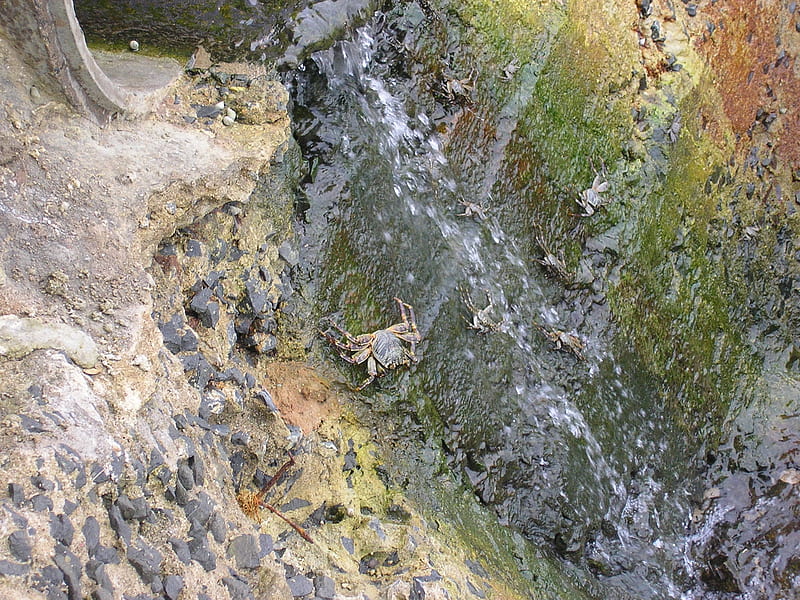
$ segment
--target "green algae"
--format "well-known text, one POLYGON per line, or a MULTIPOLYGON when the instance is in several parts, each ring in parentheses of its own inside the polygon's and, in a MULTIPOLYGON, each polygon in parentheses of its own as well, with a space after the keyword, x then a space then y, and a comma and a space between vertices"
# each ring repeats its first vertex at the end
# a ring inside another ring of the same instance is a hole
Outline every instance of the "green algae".
POLYGON ((632 344, 638 356, 665 385, 664 396, 678 418, 690 429, 707 428, 712 433, 722 422, 731 401, 742 389, 742 376, 755 370, 742 337, 742 324, 731 319, 737 304, 743 301, 735 261, 719 250, 725 243, 719 223, 726 218, 727 196, 732 192, 728 185, 712 186, 708 182, 720 179, 719 173, 726 171, 726 158, 733 151, 729 145, 712 142, 702 135, 702 113, 713 111, 713 94, 707 94, 702 83, 682 99, 679 109, 684 118, 681 133, 669 154, 663 180, 643 183, 640 202, 635 208, 635 227, 619 283, 608 291, 610 300, 621 327, 622 339, 632 344))

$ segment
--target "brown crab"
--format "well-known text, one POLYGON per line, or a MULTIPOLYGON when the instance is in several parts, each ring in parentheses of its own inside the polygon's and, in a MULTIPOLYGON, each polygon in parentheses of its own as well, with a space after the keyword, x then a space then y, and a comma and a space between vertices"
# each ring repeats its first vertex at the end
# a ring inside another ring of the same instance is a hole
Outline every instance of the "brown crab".
POLYGON ((553 328, 547 328, 541 325, 537 324, 537 326, 547 338, 553 344, 556 349, 571 353, 580 360, 586 359, 583 353, 585 345, 577 335, 569 333, 553 328))
POLYGON ((465 289, 460 288, 463 301, 471 315, 470 319, 465 318, 468 328, 476 331, 482 334, 500 330, 507 321, 495 322, 490 316, 494 307, 488 290, 485 291, 488 303, 486 307, 482 309, 477 309, 474 304, 470 296, 465 289))
POLYGON ((336 337, 327 331, 320 331, 321 335, 337 348, 341 357, 351 364, 367 363, 368 376, 355 390, 362 390, 376 378, 385 375, 388 371, 417 362, 416 345, 422 338, 417 328, 414 311, 412 306, 395 297, 400 309, 402 322, 374 332, 354 336, 331 320, 331 325, 341 336, 336 337), (403 342, 408 343, 409 347, 404 346, 403 342))

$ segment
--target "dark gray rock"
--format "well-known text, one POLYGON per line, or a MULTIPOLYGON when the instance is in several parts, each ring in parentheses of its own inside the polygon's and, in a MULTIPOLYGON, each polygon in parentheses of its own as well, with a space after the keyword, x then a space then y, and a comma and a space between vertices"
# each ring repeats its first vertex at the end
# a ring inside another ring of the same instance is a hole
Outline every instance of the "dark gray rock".
POLYGON ((260 563, 260 550, 253 535, 246 534, 235 537, 228 546, 227 551, 227 556, 233 558, 237 569, 254 569, 259 567, 260 563))
POLYGON ((353 539, 342 535, 341 540, 342 546, 346 549, 350 555, 354 554, 354 543, 353 539))
POLYGON ((214 512, 214 504, 210 497, 205 492, 201 492, 197 499, 193 500, 184 507, 185 517, 190 520, 197 520, 202 526, 207 526, 214 512))
POLYGON ((191 468, 185 462, 179 466, 177 473, 177 477, 179 482, 181 483, 185 490, 189 491, 193 488, 195 483, 194 478, 194 474, 191 468))
POLYGON ((199 538, 192 538, 188 543, 191 558, 200 564, 206 571, 213 571, 216 567, 216 556, 211 550, 205 537, 199 538))
POLYGON ((332 578, 323 575, 321 576, 316 576, 313 581, 315 592, 315 596, 324 600, 332 600, 335 596, 335 583, 332 578))
POLYGON ((93 558, 105 564, 118 564, 120 560, 119 554, 116 548, 100 545, 95 550, 93 558))
POLYGON ((287 579, 288 586, 293 597, 302 597, 311 595, 314 591, 314 586, 311 579, 301 574, 297 574, 287 579))
POLYGON ((174 491, 174 500, 178 506, 185 506, 191 501, 191 496, 184 486, 180 480, 176 480, 174 491))
POLYGON ((132 500, 127 495, 123 494, 119 496, 117 501, 122 517, 127 521, 135 520, 142 521, 146 519, 150 511, 149 507, 146 500, 143 496, 132 500))
POLYGON ((113 593, 103 588, 98 588, 93 591, 91 596, 92 600, 114 600, 114 596, 113 593))
POLYGON ((39 421, 28 416, 20 413, 20 424, 25 431, 36 434, 41 433, 48 431, 48 427, 43 424, 39 421))
POLYGON ((119 506, 115 503, 108 508, 110 525, 120 539, 124 540, 127 545, 130 545, 132 535, 130 526, 127 524, 122 516, 119 506))
POLYGON ((30 478, 32 484, 38 489, 44 491, 53 491, 56 487, 54 482, 42 476, 37 475, 30 478))
POLYGON ((27 562, 31 560, 31 550, 32 552, 31 540, 27 532, 23 530, 19 530, 10 534, 8 539, 10 552, 14 558, 21 562, 27 562))
POLYGON ((178 575, 168 575, 163 582, 164 593, 168 600, 177 600, 184 586, 184 582, 182 577, 178 575))
POLYGON ((86 563, 85 569, 87 576, 97 583, 102 588, 113 593, 114 590, 113 585, 106 571, 106 565, 98 560, 91 560, 86 563))
POLYGON ((262 558, 266 556, 274 550, 274 545, 273 540, 271 535, 267 534, 259 534, 259 540, 260 552, 259 557, 262 558))
POLYGON ((180 561, 185 564, 190 564, 192 557, 187 542, 181 539, 172 537, 169 541, 175 554, 180 561))
POLYGON ((242 431, 238 431, 233 433, 230 440, 232 444, 236 445, 247 446, 250 440, 250 433, 242 431))
POLYGON ((90 477, 93 483, 98 484, 107 482, 111 480, 110 474, 103 465, 95 462, 90 466, 90 477))
POLYGON ((204 463, 202 462, 202 458, 198 455, 194 455, 188 459, 188 463, 193 472, 194 476, 194 480, 196 485, 203 485, 205 472, 204 463))
POLYGON ((220 316, 220 309, 219 302, 212 300, 214 294, 212 289, 208 288, 201 289, 191 300, 189 308, 197 315, 203 325, 208 328, 213 328, 218 324, 220 316))
POLYGON ((43 494, 37 494, 30 499, 31 506, 35 512, 53 511, 53 503, 51 499, 47 496, 43 494))
POLYGON ((93 516, 88 516, 85 521, 82 530, 88 555, 92 558, 95 551, 99 545, 100 526, 98 520, 93 516))
POLYGON ((69 600, 82 600, 80 583, 82 567, 79 558, 64 546, 57 544, 55 552, 54 561, 63 574, 63 579, 67 586, 69 600))
POLYGON ((64 508, 64 513, 69 516, 70 515, 78 508, 78 504, 73 502, 69 500, 65 500, 63 510, 64 508))
POLYGON ((127 556, 128 560, 134 567, 139 574, 142 580, 146 583, 152 583, 159 575, 163 557, 158 550, 140 541, 140 547, 132 547, 128 549, 127 556))
POLYGON ((212 536, 217 543, 221 544, 225 542, 227 537, 227 526, 223 517, 216 511, 212 516, 209 525, 209 530, 212 536))
POLYGON ((0 575, 7 576, 21 576, 26 575, 29 571, 29 565, 16 563, 6 560, 0 560, 0 575))
POLYGON ((232 600, 253 600, 254 597, 249 585, 244 581, 237 577, 232 576, 230 577, 223 577, 222 580, 227 589, 232 600))
POLYGON ((25 501, 25 495, 24 488, 21 484, 13 483, 9 483, 7 487, 9 496, 16 507, 20 507, 25 501))
POLYGON ((164 346, 174 354, 182 352, 195 352, 198 347, 198 339, 196 334, 191 328, 187 326, 183 317, 180 313, 175 313, 169 321, 157 323, 164 341, 164 346))

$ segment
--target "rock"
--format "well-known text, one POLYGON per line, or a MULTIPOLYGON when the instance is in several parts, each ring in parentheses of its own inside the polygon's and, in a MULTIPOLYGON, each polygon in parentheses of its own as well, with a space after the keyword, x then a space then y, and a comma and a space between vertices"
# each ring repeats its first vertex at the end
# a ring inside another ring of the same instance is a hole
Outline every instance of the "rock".
POLYGON ((27 562, 31 560, 31 539, 25 530, 19 530, 11 533, 8 538, 9 548, 13 557, 21 562, 27 562))
POLYGON ((165 595, 168 600, 178 600, 180 593, 184 586, 184 582, 183 577, 176 575, 169 575, 164 578, 163 585, 165 595))
POLYGON ((57 544, 54 560, 59 569, 62 571, 64 581, 67 585, 69 600, 82 600, 80 582, 82 569, 80 559, 65 547, 57 544))
POLYGON ((134 500, 130 500, 126 494, 121 494, 117 501, 122 517, 127 521, 136 520, 141 521, 147 518, 150 511, 146 501, 144 497, 139 497, 134 500))
POLYGON ((184 463, 179 466, 177 473, 178 480, 182 485, 185 490, 191 490, 194 486, 194 474, 191 468, 186 464, 184 463))
POLYGON ((248 534, 244 534, 233 539, 228 546, 227 551, 227 556, 234 558, 237 569, 254 569, 260 567, 260 557, 259 548, 253 535, 248 534))
POLYGON ((211 300, 214 295, 210 288, 204 288, 195 295, 190 302, 190 308, 198 317, 203 325, 208 328, 212 328, 216 326, 219 321, 220 315, 220 309, 219 302, 211 300))
POLYGON ((51 499, 47 496, 43 494, 37 494, 30 499, 32 507, 35 512, 39 512, 52 511, 53 507, 53 503, 51 499))
POLYGON ((60 323, 47 323, 35 318, 21 318, 15 315, 2 315, 0 319, 0 354, 14 359, 23 357, 35 350, 49 348, 64 351, 67 356, 80 367, 89 368, 96 366, 98 359, 98 351, 95 343, 89 335, 79 329, 60 323))
POLYGON ((99 523, 94 516, 88 516, 84 522, 82 530, 88 555, 91 558, 99 545, 100 528, 99 523))
POLYGON ((7 488, 10 497, 15 506, 20 507, 25 500, 24 486, 13 482, 8 484, 7 488))
POLYGON ((191 553, 187 542, 181 539, 172 537, 169 541, 175 554, 180 561, 185 564, 189 564, 192 559, 191 553))
POLYGON ((228 590, 231 600, 253 600, 254 597, 249 585, 237 577, 223 577, 222 581, 228 590))
POLYGON ((206 537, 201 537, 199 538, 193 538, 188 542, 188 546, 192 559, 197 562, 207 571, 213 571, 216 567, 216 555, 209 549, 206 537))
POLYGON ((159 551, 139 540, 140 547, 129 547, 127 554, 128 560, 134 567, 144 582, 150 584, 159 576, 163 557, 159 551))
POLYGON ((131 535, 132 535, 130 526, 126 523, 122 515, 118 504, 114 503, 108 508, 109 520, 112 528, 119 538, 125 541, 126 545, 130 545, 131 541, 131 535))
POLYGON ((313 581, 315 590, 315 596, 324 600, 330 600, 334 598, 336 594, 335 591, 335 582, 329 576, 316 576, 313 581))
POLYGON ((67 515, 59 514, 57 515, 51 515, 50 522, 50 534, 56 541, 60 542, 67 547, 71 545, 74 533, 74 529, 67 515))
POLYGON ((29 565, 16 563, 6 560, 0 560, 0 575, 9 576, 21 576, 26 575, 29 571, 29 565))
POLYGON ((301 574, 297 574, 287 579, 288 586, 293 597, 301 597, 308 596, 314 592, 314 586, 312 580, 301 574))

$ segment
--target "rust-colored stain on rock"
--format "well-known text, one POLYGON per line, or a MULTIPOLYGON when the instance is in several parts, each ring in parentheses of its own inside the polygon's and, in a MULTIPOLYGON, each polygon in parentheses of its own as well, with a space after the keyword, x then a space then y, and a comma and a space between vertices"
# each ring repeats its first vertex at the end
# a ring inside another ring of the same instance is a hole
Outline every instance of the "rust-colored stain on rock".
POLYGON ((340 404, 335 393, 331 391, 328 383, 311 368, 299 362, 274 362, 265 367, 270 382, 269 387, 275 403, 285 421, 300 428, 305 435, 315 430, 329 416, 339 414, 340 404))
POLYGON ((794 168, 800 166, 800 145, 796 142, 800 129, 800 84, 794 70, 800 43, 800 33, 797 29, 798 11, 790 12, 790 7, 783 3, 754 0, 727 0, 726 2, 710 3, 702 8, 705 29, 697 44, 712 70, 717 88, 721 94, 725 112, 735 133, 739 135, 743 144, 747 145, 752 137, 766 131, 779 159, 794 168))

